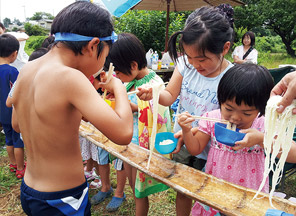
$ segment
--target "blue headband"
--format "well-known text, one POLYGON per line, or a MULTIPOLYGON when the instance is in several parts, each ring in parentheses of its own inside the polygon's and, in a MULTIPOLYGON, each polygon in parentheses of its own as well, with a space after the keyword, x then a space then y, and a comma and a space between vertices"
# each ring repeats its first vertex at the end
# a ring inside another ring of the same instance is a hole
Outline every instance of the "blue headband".
MULTIPOLYGON (((95 37, 85 36, 73 33, 62 33, 58 32, 56 33, 55 34, 55 41, 89 41, 93 39, 95 37)), ((107 41, 111 40, 113 44, 117 39, 118 37, 116 33, 113 31, 111 35, 112 36, 110 36, 99 38, 102 41, 107 41)))

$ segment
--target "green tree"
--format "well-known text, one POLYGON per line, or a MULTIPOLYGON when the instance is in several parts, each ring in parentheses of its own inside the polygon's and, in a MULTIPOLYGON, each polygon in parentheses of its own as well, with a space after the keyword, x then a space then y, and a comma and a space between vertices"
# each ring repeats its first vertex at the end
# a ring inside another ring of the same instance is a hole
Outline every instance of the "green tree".
POLYGON ((46 35, 47 33, 45 29, 37 25, 33 25, 29 23, 25 23, 24 27, 26 32, 29 36, 34 35, 38 35, 43 36, 41 35, 46 35))
POLYGON ((14 18, 13 23, 19 26, 23 25, 22 24, 19 19, 14 18))
POLYGON ((13 32, 17 32, 19 29, 17 27, 13 27, 11 31, 13 32))
POLYGON ((38 21, 44 19, 49 19, 53 20, 54 18, 54 16, 49 13, 43 12, 35 12, 34 14, 30 19, 30 20, 34 20, 38 21))
MULTIPOLYGON (((135 10, 131 10, 119 18, 115 18, 115 29, 117 33, 127 32, 135 34, 142 42, 146 51, 147 51, 151 48, 158 51, 159 55, 165 48, 165 43, 166 21, 166 12, 162 11, 153 11, 135 10)), ((184 25, 186 19, 190 12, 171 12, 170 15, 169 36, 174 32, 182 29, 184 25)))
POLYGON ((6 27, 4 28, 8 28, 11 23, 11 20, 8 18, 4 18, 3 23, 3 25, 6 27))
POLYGON ((275 33, 281 37, 282 41, 285 45, 287 53, 293 57, 295 57, 295 51, 293 48, 293 42, 296 38, 296 0, 242 0, 247 4, 244 6, 235 8, 235 25, 238 27, 245 27, 250 30, 251 29, 260 26, 273 30, 275 33))

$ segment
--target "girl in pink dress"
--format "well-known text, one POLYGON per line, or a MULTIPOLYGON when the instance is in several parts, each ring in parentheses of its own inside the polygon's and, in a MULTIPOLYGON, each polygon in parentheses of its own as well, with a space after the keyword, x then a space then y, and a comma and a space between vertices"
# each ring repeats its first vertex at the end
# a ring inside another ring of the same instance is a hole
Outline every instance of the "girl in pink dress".
MULTIPOLYGON (((243 140, 237 141, 233 147, 221 143, 216 140, 214 127, 216 122, 205 120, 199 120, 199 125, 197 129, 192 129, 191 123, 195 120, 188 112, 182 113, 178 118, 178 122, 182 128, 184 140, 187 149, 193 155, 197 155, 202 151, 210 140, 211 145, 206 166, 205 172, 217 177, 236 184, 257 190, 263 178, 265 156, 264 155, 263 141, 264 133, 264 116, 266 103, 269 98, 270 92, 273 87, 273 80, 268 70, 264 67, 252 64, 236 65, 227 71, 221 80, 218 87, 218 97, 220 109, 207 112, 202 116, 213 118, 224 119, 237 126, 241 132, 246 134, 243 140)), ((221 215, 217 210, 196 202, 192 210, 192 215, 221 215)), ((268 179, 262 191, 268 193, 268 179)))

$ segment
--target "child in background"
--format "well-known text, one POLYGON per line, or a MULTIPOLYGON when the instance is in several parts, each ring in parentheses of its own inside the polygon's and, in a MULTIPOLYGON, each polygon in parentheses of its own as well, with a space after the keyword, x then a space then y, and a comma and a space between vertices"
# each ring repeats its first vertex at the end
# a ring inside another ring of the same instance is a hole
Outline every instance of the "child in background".
POLYGON ((8 65, 14 62, 17 57, 19 47, 19 43, 17 39, 13 36, 8 34, 2 34, 0 37, 0 91, 0 122, 2 125, 4 130, 6 142, 7 147, 6 148, 8 155, 10 163, 9 167, 11 172, 16 172, 16 177, 20 179, 23 178, 25 172, 24 155, 24 146, 23 142, 20 137, 20 134, 13 130, 11 123, 12 115, 12 108, 6 107, 6 99, 13 84, 16 80, 19 73, 15 67, 8 65))
POLYGON ((101 187, 101 181, 98 175, 97 176, 97 171, 99 174, 99 168, 97 164, 98 158, 98 152, 97 147, 88 140, 85 138, 81 136, 79 136, 79 140, 81 151, 81 153, 83 161, 85 161, 84 174, 88 182, 89 181, 93 180, 90 184, 90 188, 93 189, 97 189, 101 187))
MULTIPOLYGON (((82 158, 85 166, 84 167, 84 174, 88 182, 89 181, 93 180, 90 184, 90 189, 97 189, 101 187, 102 185, 100 177, 98 175, 99 171, 98 160, 98 153, 97 146, 95 145, 87 139, 86 138, 79 135, 79 140, 82 158)), ((99 92, 101 91, 99 90, 98 90, 100 86, 100 80, 94 78, 98 78, 98 76, 100 72, 95 73, 97 74, 92 75, 89 79, 90 81, 97 90, 99 92)), ((86 119, 82 119, 87 121, 89 121, 86 119)))
MULTIPOLYGON (((169 40, 169 52, 173 59, 178 63, 166 89, 160 92, 159 103, 165 106, 170 106, 180 95, 180 100, 178 105, 177 114, 187 111, 192 115, 201 115, 206 112, 219 108, 217 97, 217 87, 220 80, 229 68, 234 66, 224 58, 231 46, 233 29, 231 27, 232 24, 228 22, 226 15, 221 14, 219 10, 211 7, 203 7, 196 10, 188 17, 184 30, 174 33, 169 40), (181 36, 179 42, 180 49, 183 55, 178 58, 176 45, 178 36, 181 36)), ((176 120, 174 126, 175 137, 180 138, 174 156, 174 160, 200 170, 203 168, 206 162, 209 145, 205 150, 195 157, 190 155, 184 146, 181 148, 182 141, 181 134, 181 128, 176 120)), ((192 205, 191 199, 177 191, 176 204, 176 211, 177 215, 189 215, 192 205)), ((140 92, 137 94, 141 100, 150 100, 152 97, 152 89, 146 88, 139 88, 140 92)), ((195 128, 198 124, 198 120, 191 122, 195 128)))
MULTIPOLYGON (((273 79, 269 72, 266 68, 252 64, 236 65, 227 71, 221 80, 218 87, 218 98, 220 109, 207 112, 202 116, 211 118, 224 119, 237 126, 242 133, 246 133, 244 139, 236 142, 234 148, 216 141, 214 126, 215 122, 204 120, 199 120, 198 130, 194 135, 191 129, 194 119, 187 111, 179 115, 178 122, 182 129, 184 142, 189 152, 193 155, 201 153, 210 141, 211 145, 207 160, 205 172, 222 179, 242 186, 258 190, 263 178, 264 168, 264 160, 265 160, 263 143, 264 133, 264 119, 265 107, 274 84, 273 79)), ((209 207, 196 202, 192 210, 192 215, 220 215, 217 211, 209 207)), ((268 179, 262 191, 268 194, 269 188, 268 179)))
MULTIPOLYGON (((48 49, 43 48, 39 48, 32 52, 32 53, 29 58, 29 61, 32 61, 44 55, 48 52, 48 49)), ((16 83, 16 80, 13 84, 12 88, 11 88, 6 101, 6 106, 8 107, 12 107, 12 97, 16 83)), ((22 140, 21 133, 20 135, 20 136, 22 140)))
MULTIPOLYGON (((150 86, 162 84, 162 80, 154 71, 147 68, 147 61, 145 55, 145 51, 143 46, 139 39, 133 34, 124 33, 119 35, 118 41, 111 48, 109 56, 115 67, 116 76, 123 82, 127 83, 126 88, 127 91, 133 91, 143 85, 148 85, 150 86)), ((127 174, 129 181, 129 183, 135 195, 136 209, 136 215, 148 215, 149 205, 148 195, 165 190, 169 187, 158 182, 152 178, 132 167, 126 163, 124 163, 124 168, 127 174)), ((131 107, 133 112, 134 124, 134 129, 132 143, 136 144, 149 150, 149 137, 151 136, 152 124, 152 106, 151 102, 139 100, 136 96, 136 93, 128 96, 131 103, 131 107)), ((158 132, 166 132, 171 130, 171 125, 169 108, 159 105, 158 122, 158 132)))
POLYGON ((114 94, 117 103, 114 111, 103 101, 89 81, 88 78, 102 68, 109 51, 109 47, 116 38, 113 31, 112 19, 110 13, 101 7, 85 1, 78 1, 64 8, 55 18, 50 32, 55 35, 55 42, 49 52, 42 57, 26 64, 19 75, 12 99, 14 107, 12 117, 12 124, 15 130, 21 131, 27 152, 27 168, 21 187, 21 203, 26 214, 31 215, 90 215, 90 204, 88 200, 88 186, 84 174, 78 136, 80 123, 83 116, 112 141, 120 145, 126 145, 130 143, 132 136, 132 114, 124 86, 118 78, 111 78, 108 83, 102 83, 101 86, 114 94), (25 87, 27 91, 22 91, 25 87))

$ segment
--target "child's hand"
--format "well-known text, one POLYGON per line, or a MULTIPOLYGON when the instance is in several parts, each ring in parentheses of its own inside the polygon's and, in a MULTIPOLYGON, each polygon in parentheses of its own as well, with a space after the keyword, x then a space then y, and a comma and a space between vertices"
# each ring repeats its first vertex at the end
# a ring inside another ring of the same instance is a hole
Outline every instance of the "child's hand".
MULTIPOLYGON (((174 134, 174 137, 178 139, 178 141, 177 145, 175 149, 175 150, 171 153, 176 154, 181 150, 181 148, 184 144, 183 135, 182 130, 179 131, 174 134)), ((198 132, 198 128, 196 127, 194 128, 192 128, 191 131, 193 135, 193 136, 198 132)))
POLYGON ((119 79, 112 76, 111 76, 109 80, 105 79, 107 78, 103 76, 103 80, 102 77, 101 78, 102 82, 99 83, 99 87, 103 90, 107 89, 108 92, 114 93, 114 88, 115 90, 116 86, 121 86, 122 84, 122 83, 119 79))
POLYGON ((110 100, 114 100, 115 98, 114 94, 113 93, 109 93, 106 97, 106 99, 110 100))
POLYGON ((146 86, 146 87, 144 86, 142 87, 140 87, 136 90, 140 91, 137 93, 137 97, 138 96, 140 100, 148 101, 152 99, 153 98, 152 91, 152 87, 146 86))
POLYGON ((191 130, 192 128, 192 123, 195 119, 191 117, 191 116, 187 111, 178 115, 178 123, 182 129, 184 131, 182 132, 187 132, 191 130))
POLYGON ((177 145, 175 149, 172 153, 175 154, 179 152, 181 148, 184 144, 182 130, 179 131, 174 134, 174 137, 178 139, 178 141, 177 145))
POLYGON ((236 142, 234 147, 232 149, 236 151, 243 148, 247 147, 251 147, 257 144, 259 144, 263 149, 263 144, 264 134, 256 129, 251 128, 249 129, 245 129, 238 131, 242 133, 246 133, 246 134, 243 140, 239 141, 236 142))

